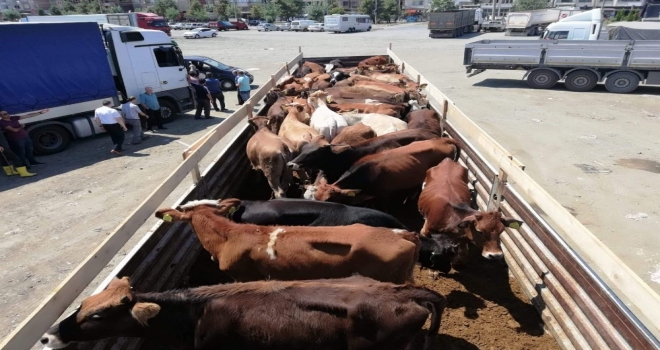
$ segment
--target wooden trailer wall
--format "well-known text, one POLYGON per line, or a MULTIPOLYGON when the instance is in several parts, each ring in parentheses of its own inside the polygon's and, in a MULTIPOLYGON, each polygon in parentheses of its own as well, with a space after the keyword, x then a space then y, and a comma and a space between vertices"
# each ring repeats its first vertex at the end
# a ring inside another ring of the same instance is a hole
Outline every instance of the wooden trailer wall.
MULTIPOLYGON (((562 238, 522 197, 531 198, 571 240, 582 247, 590 247, 587 258, 603 269, 604 277, 648 318, 646 326, 658 332, 660 320, 652 317, 660 308, 660 299, 610 251, 523 171, 525 167, 466 116, 443 94, 422 76, 388 49, 387 53, 394 62, 401 65, 408 76, 428 85, 427 90, 444 121, 448 134, 464 144, 460 162, 468 168, 478 194, 480 208, 499 208, 507 215, 522 219, 525 223, 520 230, 507 230, 502 236, 502 244, 508 266, 542 316, 548 329, 563 349, 659 349, 659 342, 595 273, 562 238)), ((252 131, 245 122, 254 107, 282 76, 295 69, 304 57, 301 53, 279 70, 252 97, 246 104, 184 152, 184 161, 7 339, 0 346, 3 350, 30 349, 130 238, 155 211, 188 174, 192 174, 195 184, 173 206, 194 199, 227 197, 235 194, 250 169, 245 153, 245 145, 252 131), (202 173, 197 165, 214 145, 240 124, 239 132, 202 173)), ((162 291, 180 286, 202 248, 187 223, 158 222, 98 287, 95 292, 102 291, 115 276, 129 276, 137 291, 162 291)), ((116 338, 87 344, 80 349, 139 349, 142 342, 134 339, 116 338)), ((345 62, 358 61, 364 57, 344 57, 345 62)), ((333 58, 310 58, 323 64, 333 58)))

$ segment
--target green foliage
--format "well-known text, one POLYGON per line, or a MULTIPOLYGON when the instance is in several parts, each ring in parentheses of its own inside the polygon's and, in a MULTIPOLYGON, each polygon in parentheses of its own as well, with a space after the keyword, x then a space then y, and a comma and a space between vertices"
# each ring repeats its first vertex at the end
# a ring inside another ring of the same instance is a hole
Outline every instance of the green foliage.
POLYGON ((329 14, 345 14, 345 11, 343 7, 339 6, 336 4, 334 4, 328 11, 329 14))
POLYGON ((98 2, 94 0, 90 0, 90 1, 87 6, 88 13, 91 14, 97 14, 101 13, 101 9, 98 2))
POLYGON ((169 19, 171 21, 175 21, 178 17, 180 14, 178 10, 173 8, 168 8, 165 13, 165 17, 169 19))
POLYGON ((49 11, 51 15, 62 15, 62 12, 60 8, 54 5, 52 6, 51 6, 49 11))
POLYGON ((3 18, 5 18, 10 21, 18 21, 21 17, 20 13, 17 10, 13 9, 7 9, 9 10, 5 10, 2 12, 3 18))
POLYGON ((238 13, 239 15, 239 12, 237 7, 235 3, 229 3, 227 7, 225 12, 225 16, 228 18, 235 18, 238 13))
POLYGON ((385 11, 383 4, 383 0, 362 0, 359 9, 360 13, 365 14, 370 16, 373 23, 379 23, 383 18, 385 11), (375 7, 377 1, 379 6, 375 7), (374 13, 374 11, 375 10, 378 12, 374 13))
POLYGON ((198 0, 194 0, 190 3, 189 12, 192 13, 198 12, 203 10, 203 6, 201 4, 198 0))
POLYGON ((203 9, 201 10, 200 10, 193 12, 190 13, 190 16, 196 20, 201 22, 206 21, 209 17, 207 12, 203 9))
POLYGON ((640 21, 640 15, 639 10, 632 10, 626 15, 625 20, 626 21, 640 21))
POLYGON ((176 9, 178 8, 175 0, 157 0, 151 9, 153 12, 161 16, 166 16, 166 14, 167 10, 171 8, 176 9))
POLYGON ((280 16, 285 18, 287 20, 294 17, 300 17, 303 13, 304 2, 301 0, 272 0, 271 2, 277 5, 280 9, 280 16))
POLYGON ((66 0, 62 2, 61 11, 63 13, 68 13, 75 12, 76 9, 74 5, 69 1, 66 0))
POLYGON ((626 11, 622 9, 622 10, 617 11, 614 17, 614 22, 623 21, 626 15, 625 12, 626 11))
MULTIPOLYGON (((453 0, 431 0, 430 6, 431 10, 431 12, 437 12, 444 11, 453 10, 457 8, 453 0)), ((526 1, 524 0, 517 0, 520 1, 526 1)))
POLYGON ((512 11, 527 11, 532 10, 543 9, 547 8, 547 1, 545 0, 516 0, 512 9, 512 11))
POLYGON ((42 9, 40 7, 37 11, 37 15, 42 16, 46 15, 46 12, 42 9))
POLYGON ((264 7, 263 12, 263 16, 266 21, 272 23, 276 21, 281 15, 281 11, 280 7, 276 4, 272 2, 268 2, 264 7))
POLYGON ((260 4, 255 4, 251 9, 250 14, 252 19, 258 19, 263 18, 264 10, 263 6, 260 4))
POLYGON ((305 11, 309 19, 319 22, 323 22, 325 16, 328 11, 328 7, 326 3, 318 1, 313 3, 312 3, 305 8, 305 11))
POLYGON ((397 0, 386 0, 382 3, 383 9, 382 19, 386 20, 388 23, 392 21, 397 21, 402 14, 401 9, 397 0))
POLYGON ((229 1, 227 0, 220 0, 215 4, 213 13, 218 17, 219 20, 226 20, 227 18, 226 14, 228 5, 229 5, 229 1))
POLYGON ((90 13, 89 10, 89 3, 85 2, 86 1, 82 1, 77 4, 76 4, 74 9, 75 13, 80 14, 86 14, 90 13))

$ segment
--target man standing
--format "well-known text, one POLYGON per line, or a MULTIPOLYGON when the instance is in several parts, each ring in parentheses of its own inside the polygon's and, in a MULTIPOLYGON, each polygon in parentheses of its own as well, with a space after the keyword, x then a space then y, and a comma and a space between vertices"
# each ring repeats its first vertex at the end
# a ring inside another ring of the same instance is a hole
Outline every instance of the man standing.
POLYGON ((224 96, 221 87, 219 80, 214 77, 210 72, 207 75, 205 86, 209 90, 211 97, 211 102, 215 110, 215 111, 219 111, 226 112, 224 96), (218 109, 218 106, 215 100, 219 100, 221 108, 222 109, 218 109))
POLYGON ((29 177, 37 174, 28 172, 25 165, 19 157, 11 150, 8 142, 5 137, 4 132, 0 131, 0 161, 7 176, 18 175, 22 177, 29 177))
POLYGON ((239 78, 237 70, 233 70, 232 73, 234 75, 235 85, 236 86, 238 103, 237 105, 242 105, 244 102, 244 100, 242 99, 238 83, 238 78, 239 78))
POLYGON ((210 105, 211 95, 208 89, 204 86, 205 82, 205 79, 201 79, 199 84, 191 84, 195 91, 197 106, 195 115, 194 119, 200 119, 202 109, 204 110, 205 118, 203 119, 210 119, 210 105))
POLYGON ((238 77, 237 82, 239 93, 243 102, 246 102, 250 97, 250 91, 251 89, 249 79, 245 74, 243 71, 238 71, 238 77))
POLYGON ((131 96, 122 106, 122 113, 128 124, 132 126, 132 145, 140 144, 144 140, 148 138, 148 136, 145 136, 143 131, 141 125, 140 117, 147 118, 149 117, 140 110, 139 106, 136 105, 137 97, 131 96))
POLYGON ((162 125, 160 106, 157 97, 153 92, 152 87, 147 86, 149 87, 145 87, 145 93, 139 94, 139 102, 146 109, 146 113, 149 117, 149 121, 146 128, 150 131, 154 131, 153 128, 155 124, 159 130, 168 129, 162 125))
POLYGON ((20 120, 34 117, 49 112, 48 108, 40 111, 20 116, 10 116, 8 112, 4 111, 0 111, 0 127, 5 133, 12 150, 18 155, 21 160, 22 164, 27 165, 29 159, 29 165, 45 164, 35 160, 33 153, 33 143, 27 132, 24 130, 24 126, 18 121, 20 120))
POLYGON ((121 116, 118 111, 110 107, 113 103, 109 100, 105 100, 102 107, 95 109, 95 120, 99 127, 107 132, 110 136, 114 146, 110 153, 121 155, 124 138, 124 133, 127 129, 121 116))

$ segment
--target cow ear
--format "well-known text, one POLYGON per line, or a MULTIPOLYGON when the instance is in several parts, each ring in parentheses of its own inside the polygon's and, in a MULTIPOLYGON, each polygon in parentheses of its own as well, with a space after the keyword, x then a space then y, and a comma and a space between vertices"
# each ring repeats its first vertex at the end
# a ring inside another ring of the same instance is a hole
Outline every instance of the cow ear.
POLYGON ((299 112, 303 112, 304 110, 304 106, 300 105, 296 105, 296 110, 299 112))
POLYGON ((470 226, 469 225, 474 223, 476 221, 476 217, 475 215, 472 215, 465 217, 457 226, 462 229, 464 229, 470 226))
POLYGON ((153 303, 137 302, 131 310, 131 314, 134 319, 143 326, 147 325, 148 320, 156 316, 159 312, 161 308, 158 304, 153 303))
POLYGON ((332 145, 331 144, 333 153, 337 154, 345 151, 351 148, 351 146, 346 144, 339 144, 337 145, 332 145))
POLYGON ((325 177, 321 177, 319 180, 319 185, 327 185, 327 179, 325 177))
POLYGON ((422 84, 420 84, 418 88, 420 90, 421 90, 427 87, 429 85, 426 83, 422 84))
POLYGON ((524 222, 516 219, 504 217, 502 217, 501 220, 502 224, 506 227, 508 227, 514 229, 519 229, 524 222))
POLYGON ((178 210, 170 208, 164 208, 158 210, 155 215, 156 217, 161 219, 166 222, 179 221, 190 221, 190 216, 178 210))

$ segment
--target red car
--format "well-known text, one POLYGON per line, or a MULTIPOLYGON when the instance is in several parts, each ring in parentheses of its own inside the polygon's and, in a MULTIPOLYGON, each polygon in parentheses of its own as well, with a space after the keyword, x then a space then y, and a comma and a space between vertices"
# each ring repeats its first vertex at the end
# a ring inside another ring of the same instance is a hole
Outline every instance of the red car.
POLYGON ((234 21, 230 20, 230 23, 238 30, 247 30, 249 29, 248 24, 242 21, 243 20, 234 21))
POLYGON ((209 22, 208 27, 211 28, 216 29, 219 31, 224 31, 232 29, 237 29, 232 23, 225 21, 220 21, 214 22, 216 21, 212 22, 209 22))

